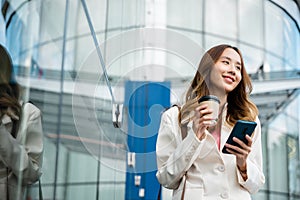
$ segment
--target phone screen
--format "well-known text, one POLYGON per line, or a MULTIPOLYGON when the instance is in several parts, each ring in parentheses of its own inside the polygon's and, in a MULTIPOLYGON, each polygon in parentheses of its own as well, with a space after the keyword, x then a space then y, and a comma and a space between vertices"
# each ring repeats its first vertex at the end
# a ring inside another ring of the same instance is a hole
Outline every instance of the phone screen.
MULTIPOLYGON (((246 134, 250 136, 250 138, 257 124, 256 122, 250 121, 238 120, 228 138, 226 142, 226 143, 231 144, 235 146, 240 146, 235 142, 233 141, 233 137, 236 137, 242 141, 246 144, 247 144, 247 142, 246 137, 245 139, 246 134)), ((222 150, 223 153, 230 154, 226 149, 225 145, 222 150)))

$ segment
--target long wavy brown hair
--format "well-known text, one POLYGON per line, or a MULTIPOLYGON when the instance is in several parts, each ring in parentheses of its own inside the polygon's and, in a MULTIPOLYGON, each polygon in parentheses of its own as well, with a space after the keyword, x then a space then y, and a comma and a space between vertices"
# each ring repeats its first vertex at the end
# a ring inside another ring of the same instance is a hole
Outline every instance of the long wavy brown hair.
MULTIPOLYGON (((19 101, 20 95, 20 88, 19 84, 15 81, 15 79, 13 71, 13 66, 11 58, 7 50, 1 44, 0 46, 0 117, 2 118, 4 114, 6 114, 10 115, 9 111, 7 110, 9 109, 20 119, 21 119, 22 111, 22 107, 19 101)), ((12 136, 16 137, 17 132, 19 125, 19 120, 12 119, 13 123, 12 136)))
POLYGON ((251 102, 249 97, 252 90, 252 85, 251 80, 245 69, 242 55, 239 49, 235 47, 226 44, 222 44, 211 48, 204 54, 201 60, 193 80, 192 81, 190 86, 187 91, 185 101, 186 102, 182 107, 180 111, 178 116, 180 124, 182 125, 182 119, 185 119, 198 105, 198 99, 205 95, 210 95, 209 90, 207 85, 210 72, 212 68, 221 56, 225 49, 230 48, 234 50, 240 55, 241 61, 241 72, 242 78, 240 82, 234 90, 228 93, 227 100, 227 107, 226 122, 231 126, 235 124, 237 120, 245 120, 254 121, 258 114, 258 110, 255 104, 251 102))

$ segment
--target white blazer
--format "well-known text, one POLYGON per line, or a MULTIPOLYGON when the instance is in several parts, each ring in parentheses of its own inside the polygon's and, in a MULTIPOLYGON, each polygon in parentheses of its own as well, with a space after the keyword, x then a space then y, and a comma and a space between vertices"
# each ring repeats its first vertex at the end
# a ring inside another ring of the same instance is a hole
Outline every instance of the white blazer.
MULTIPOLYGON (((257 192, 261 188, 265 181, 262 166, 261 129, 260 121, 257 117, 257 126, 254 132, 253 137, 252 151, 250 153, 247 160, 247 169, 248 179, 244 181, 237 168, 235 156, 230 154, 224 154, 218 150, 214 137, 207 131, 204 139, 200 141, 196 136, 192 128, 192 121, 188 124, 186 137, 183 141, 178 121, 178 114, 179 112, 177 107, 173 107, 163 113, 157 140, 156 152, 157 156, 157 164, 158 170, 156 175, 160 183, 165 187, 173 190, 173 200, 181 199, 185 178, 186 184, 185 188, 184 199, 189 200, 214 200, 219 199, 242 200, 247 200, 251 199, 250 194, 257 192)), ((222 149, 233 127, 226 125, 225 120, 227 110, 227 106, 223 111, 220 144, 221 149, 222 149)))
POLYGON ((9 200, 19 200, 24 198, 24 190, 27 185, 32 184, 38 180, 41 175, 43 148, 43 133, 41 119, 41 112, 37 107, 30 103, 26 103, 23 107, 23 114, 16 139, 10 134, 12 127, 12 120, 8 115, 4 115, 1 120, 0 124, 0 200, 7 200, 7 184, 8 182, 9 196, 9 200))

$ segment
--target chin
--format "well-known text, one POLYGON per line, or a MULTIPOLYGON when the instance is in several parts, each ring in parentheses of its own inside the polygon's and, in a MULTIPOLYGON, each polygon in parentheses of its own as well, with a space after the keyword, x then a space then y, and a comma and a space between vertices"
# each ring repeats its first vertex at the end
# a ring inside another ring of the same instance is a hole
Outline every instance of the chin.
POLYGON ((235 88, 224 88, 225 93, 227 94, 233 91, 235 88))

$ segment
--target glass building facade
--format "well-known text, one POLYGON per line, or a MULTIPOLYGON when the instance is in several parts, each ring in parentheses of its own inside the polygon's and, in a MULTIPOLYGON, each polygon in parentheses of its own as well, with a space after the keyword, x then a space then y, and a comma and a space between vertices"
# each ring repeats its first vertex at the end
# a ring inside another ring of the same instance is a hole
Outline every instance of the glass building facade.
MULTIPOLYGON (((0 18, 0 41, 11 53, 18 81, 24 88, 24 100, 30 100, 42 110, 44 134, 44 159, 42 181, 44 199, 143 199, 148 191, 139 189, 136 198, 130 198, 127 191, 133 190, 138 186, 128 184, 128 167, 133 160, 129 159, 133 155, 129 149, 133 146, 128 139, 129 108, 126 104, 126 82, 169 82, 171 91, 170 104, 182 102, 183 93, 192 77, 203 52, 216 44, 227 43, 238 47, 242 51, 247 70, 253 80, 253 101, 258 105, 262 127, 264 166, 266 182, 263 188, 252 198, 256 200, 293 200, 300 199, 300 125, 300 100, 299 96, 300 80, 300 21, 299 4, 291 0, 280 1, 274 0, 143 0, 126 1, 120 0, 2 0, 2 14, 0 18), (112 122, 121 122, 121 128, 116 128, 112 122), (115 114, 116 110, 122 113, 116 118, 115 114)), ((33 198, 38 198, 38 188, 35 184, 29 192, 33 198)), ((163 190, 163 199, 171 199, 170 191, 163 190)), ((140 177, 135 175, 137 182, 140 177)))

